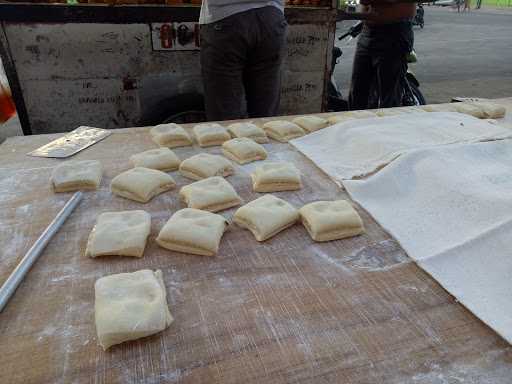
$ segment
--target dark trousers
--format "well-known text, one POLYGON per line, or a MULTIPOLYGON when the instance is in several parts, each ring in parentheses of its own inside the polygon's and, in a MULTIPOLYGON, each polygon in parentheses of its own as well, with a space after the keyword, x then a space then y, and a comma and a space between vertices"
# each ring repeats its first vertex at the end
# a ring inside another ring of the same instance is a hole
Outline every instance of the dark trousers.
POLYGON ((281 65, 284 58, 287 24, 283 14, 279 9, 270 6, 239 13, 214 23, 201 26, 201 65, 207 117, 209 121, 236 119, 247 117, 261 117, 277 115, 279 109, 281 84, 281 65))
POLYGON ((403 80, 407 71, 407 54, 413 49, 414 37, 411 22, 400 22, 391 24, 375 26, 365 25, 358 41, 354 59, 349 102, 350 109, 355 110, 362 109, 396 107, 402 105, 403 87, 403 80))

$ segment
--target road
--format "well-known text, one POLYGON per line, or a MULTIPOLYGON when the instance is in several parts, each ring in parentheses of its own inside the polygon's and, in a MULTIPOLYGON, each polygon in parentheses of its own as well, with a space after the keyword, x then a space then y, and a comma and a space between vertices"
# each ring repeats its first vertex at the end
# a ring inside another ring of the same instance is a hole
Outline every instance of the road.
MULTIPOLYGON (((415 28, 415 46, 419 59, 418 63, 412 65, 411 70, 415 73, 421 84, 421 88, 428 102, 433 103, 448 102, 454 96, 471 97, 486 97, 491 98, 512 96, 512 11, 479 10, 466 14, 458 14, 451 9, 434 7, 425 7, 425 29, 415 28)), ((346 96, 349 87, 355 43, 353 40, 348 46, 340 41, 335 43, 343 49, 344 55, 335 72, 336 81, 346 96)), ((340 22, 338 26, 338 34, 345 32, 352 22, 340 22)))

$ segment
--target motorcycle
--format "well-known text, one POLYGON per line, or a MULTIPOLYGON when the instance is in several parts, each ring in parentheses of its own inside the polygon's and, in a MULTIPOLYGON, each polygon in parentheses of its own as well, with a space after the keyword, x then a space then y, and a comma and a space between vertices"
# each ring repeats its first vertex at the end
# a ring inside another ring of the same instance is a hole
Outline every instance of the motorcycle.
POLYGON ((420 27, 422 30, 424 27, 424 12, 425 12, 422 4, 420 2, 417 7, 416 14, 412 22, 413 25, 421 26, 420 27))
MULTIPOLYGON (((343 96, 336 83, 334 75, 335 68, 343 54, 340 48, 335 46, 333 49, 331 70, 330 77, 330 81, 328 85, 328 95, 327 108, 329 112, 346 111, 350 109, 347 101, 343 96)), ((402 106, 426 105, 426 101, 419 88, 420 86, 419 82, 413 73, 408 69, 403 81, 403 89, 402 106)), ((362 32, 363 22, 360 21, 353 26, 344 34, 337 39, 341 41, 347 38, 351 40, 357 37, 362 32)), ((377 109, 379 97, 376 90, 371 91, 371 93, 369 105, 377 109)), ((417 62, 417 56, 414 50, 407 55, 407 63, 413 63, 417 62)))

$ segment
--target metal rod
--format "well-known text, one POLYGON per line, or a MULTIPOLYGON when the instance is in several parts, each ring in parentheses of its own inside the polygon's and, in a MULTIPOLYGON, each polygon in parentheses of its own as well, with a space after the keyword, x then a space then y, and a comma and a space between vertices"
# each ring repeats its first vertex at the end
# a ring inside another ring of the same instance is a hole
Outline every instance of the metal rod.
POLYGON ((58 214, 25 255, 21 261, 5 282, 0 289, 0 313, 4 308, 9 300, 30 269, 37 260, 49 242, 61 227, 79 203, 83 197, 83 192, 76 192, 58 214))

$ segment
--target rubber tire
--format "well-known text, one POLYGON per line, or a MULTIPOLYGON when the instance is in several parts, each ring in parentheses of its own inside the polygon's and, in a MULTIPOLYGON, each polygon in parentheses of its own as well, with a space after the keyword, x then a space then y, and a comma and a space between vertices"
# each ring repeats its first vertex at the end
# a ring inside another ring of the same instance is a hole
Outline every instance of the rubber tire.
POLYGON ((415 105, 427 105, 426 100, 424 96, 417 85, 412 82, 409 82, 409 85, 413 94, 418 102, 419 103, 415 105))

